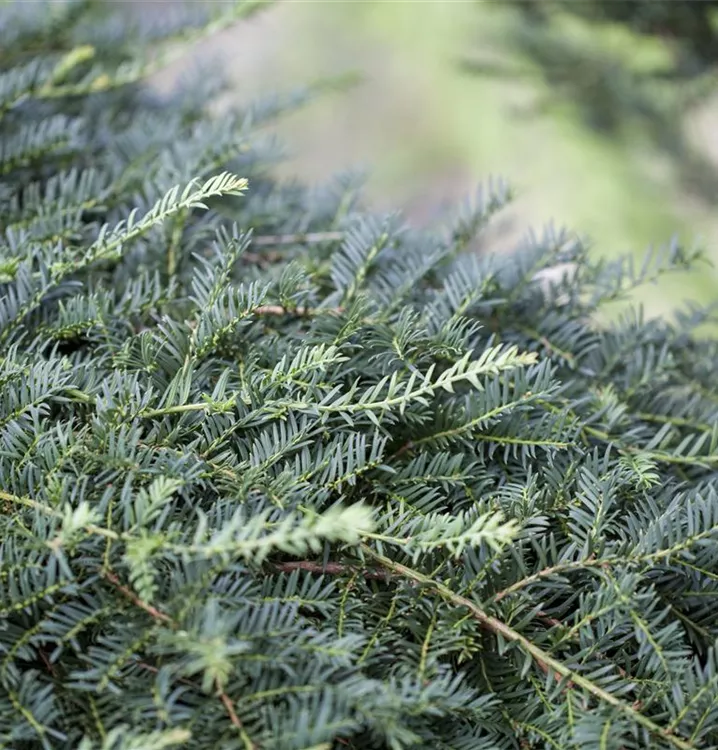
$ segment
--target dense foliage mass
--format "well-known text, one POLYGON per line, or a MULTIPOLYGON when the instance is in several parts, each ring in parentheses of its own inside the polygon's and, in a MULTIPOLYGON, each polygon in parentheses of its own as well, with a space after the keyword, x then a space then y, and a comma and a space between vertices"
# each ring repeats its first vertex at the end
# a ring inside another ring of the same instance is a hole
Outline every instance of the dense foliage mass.
MULTIPOLYGON (((200 33, 180 28, 141 32, 152 53, 98 2, 3 4, 0 25, 0 746, 17 750, 44 748, 352 749, 707 748, 718 745, 718 618, 717 345, 694 335, 709 314, 693 310, 671 325, 628 314, 611 326, 597 324, 597 313, 668 269, 682 269, 700 257, 677 244, 637 269, 629 262, 601 263, 571 234, 548 230, 511 255, 476 257, 470 241, 510 197, 502 186, 479 194, 444 231, 420 232, 362 210, 351 178, 322 189, 271 181, 274 144, 261 134, 262 123, 303 98, 277 99, 212 120, 202 113, 211 93, 206 78, 161 101, 136 86, 176 37, 200 33)), ((205 20, 214 28, 253 8, 245 3, 205 20)))

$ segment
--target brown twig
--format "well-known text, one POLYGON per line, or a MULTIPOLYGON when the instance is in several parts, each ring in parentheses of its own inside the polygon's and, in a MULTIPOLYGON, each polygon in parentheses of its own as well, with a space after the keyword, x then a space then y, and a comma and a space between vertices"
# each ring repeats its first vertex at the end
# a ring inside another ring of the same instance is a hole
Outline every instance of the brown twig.
POLYGON ((236 728, 241 728, 242 724, 235 711, 233 702, 225 692, 220 688, 218 688, 218 693, 222 702, 225 707, 231 722, 236 728))
POLYGON ((303 307, 289 308, 279 305, 264 305, 256 308, 253 312, 257 315, 276 316, 293 315, 299 317, 309 317, 325 313, 333 314, 337 315, 343 313, 343 308, 309 308, 303 307))
POLYGON ((154 620, 175 626, 174 620, 170 617, 153 606, 143 601, 128 587, 122 584, 117 575, 110 571, 104 571, 102 575, 107 580, 121 593, 136 606, 144 611, 151 616, 154 620))
POLYGON ((241 255, 240 260, 246 263, 258 265, 263 268, 280 261, 284 259, 284 255, 278 252, 256 253, 246 252, 241 255))
POLYGON ((256 308, 253 312, 257 315, 274 316, 295 315, 301 317, 309 316, 314 312, 312 309, 303 307, 289 308, 279 305, 264 305, 256 308))
POLYGON ((47 671, 53 678, 57 677, 55 666, 53 665, 43 647, 38 648, 38 653, 47 671))
MULTIPOLYGON (((159 674, 160 670, 156 667, 152 665, 142 661, 136 661, 135 663, 140 667, 154 674, 159 674)), ((180 678, 175 678, 177 682, 196 689, 197 685, 187 678, 180 678)))
POLYGON ((550 616, 543 612, 540 611, 536 613, 537 618, 546 624, 552 627, 565 627, 564 623, 557 619, 550 616))
POLYGON ((224 691, 218 683, 216 683, 219 697, 229 717, 231 723, 236 728, 242 739, 246 750, 257 750, 257 747, 247 734, 241 721, 237 715, 235 710, 233 701, 224 691))
MULTIPOLYGON (((334 562, 329 562, 325 564, 317 563, 309 561, 292 561, 272 565, 277 572, 291 572, 295 570, 302 570, 314 573, 336 575, 350 574, 358 572, 354 567, 334 562)), ((379 570, 366 570, 361 572, 366 579, 375 579, 384 580, 390 576, 387 571, 379 570)))
POLYGON ((326 232, 300 233, 277 235, 260 235, 253 238, 251 244, 258 246, 268 246, 290 244, 310 244, 322 242, 330 242, 343 240, 345 232, 335 231, 328 231, 326 232))
MULTIPOLYGON (((122 584, 118 576, 111 571, 103 571, 102 576, 108 581, 133 604, 147 613, 156 621, 178 628, 178 624, 168 615, 144 601, 126 585, 122 584)), ((249 738, 235 710, 233 701, 216 682, 217 694, 227 713, 231 724, 238 730, 246 750, 257 750, 257 746, 249 738)), ((143 662, 138 662, 141 666, 156 673, 157 669, 143 662)))
POLYGON ((397 458, 409 451, 413 449, 414 445, 413 441, 409 440, 400 447, 392 456, 392 458, 397 458))

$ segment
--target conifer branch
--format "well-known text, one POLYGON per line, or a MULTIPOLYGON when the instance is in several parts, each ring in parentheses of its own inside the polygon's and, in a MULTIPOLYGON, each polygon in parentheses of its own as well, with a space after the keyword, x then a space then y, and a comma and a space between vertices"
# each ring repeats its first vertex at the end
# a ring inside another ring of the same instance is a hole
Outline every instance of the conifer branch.
MULTIPOLYGON (((268 166, 280 155, 259 127, 308 100, 307 94, 271 99, 219 118, 205 116, 216 89, 210 76, 159 105, 130 85, 158 62, 157 49, 140 50, 113 20, 90 15, 85 0, 52 5, 52 13, 27 13, 21 3, 0 1, 0 345, 0 741, 37 749, 167 747, 188 742, 202 750, 233 742, 241 748, 417 745, 467 747, 495 740, 510 746, 653 748, 718 746, 718 629, 711 605, 718 590, 718 415, 711 377, 718 369, 716 341, 695 336, 711 314, 692 309, 676 323, 626 316, 605 327, 595 322, 602 306, 641 284, 700 259, 677 244, 641 264, 598 261, 570 232, 550 227, 514 254, 475 254, 470 242, 511 195, 501 182, 478 194, 441 237, 360 208, 355 180, 341 178, 327 190, 275 184, 268 166), (222 197, 255 191, 230 224, 222 197), (257 188, 233 175, 232 166, 263 176, 257 188)), ((184 40, 206 33, 200 26, 159 35, 184 40)), ((232 5, 212 13, 209 26, 244 10, 232 5)))
POLYGON ((242 723, 238 717, 232 700, 221 687, 217 685, 218 694, 232 725, 237 729, 244 746, 244 750, 257 750, 257 746, 253 743, 247 734, 245 729, 242 723))
POLYGON ((621 713, 667 743, 681 750, 698 750, 697 746, 679 737, 671 731, 664 729, 632 707, 604 690, 553 657, 506 624, 485 612, 470 600, 451 591, 446 585, 392 560, 376 552, 363 543, 360 550, 394 574, 413 581, 430 589, 452 604, 468 609, 473 617, 483 627, 490 632, 518 645, 526 654, 530 655, 541 669, 545 672, 550 669, 559 677, 581 688, 598 700, 615 708, 621 713))
POLYGON ((320 563, 304 560, 302 561, 291 561, 279 563, 273 563, 272 568, 278 572, 283 573, 289 573, 298 570, 325 575, 352 575, 358 572, 366 579, 376 579, 381 580, 386 579, 388 574, 384 571, 380 570, 363 570, 350 566, 335 562, 320 563))
POLYGON ((54 72, 54 76, 44 85, 33 91, 33 98, 49 100, 86 96, 122 88, 148 78, 181 57, 186 51, 186 45, 195 43, 221 30, 267 5, 268 0, 231 0, 227 7, 222 8, 222 12, 208 19, 208 22, 198 27, 181 27, 179 31, 161 40, 156 40, 153 54, 144 60, 132 62, 111 75, 104 71, 98 71, 87 80, 80 83, 62 83, 70 67, 93 57, 85 47, 80 47, 59 64, 54 72))

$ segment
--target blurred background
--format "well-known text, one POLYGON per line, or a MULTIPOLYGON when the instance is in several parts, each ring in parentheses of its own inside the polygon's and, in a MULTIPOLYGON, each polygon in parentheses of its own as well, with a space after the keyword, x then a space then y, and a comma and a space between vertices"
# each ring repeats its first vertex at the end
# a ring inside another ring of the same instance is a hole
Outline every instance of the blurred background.
MULTIPOLYGON (((286 91, 315 80, 350 73, 358 73, 358 84, 326 95, 283 120, 277 129, 289 153, 280 173, 317 183, 350 168, 367 171, 367 198, 376 208, 402 208, 413 223, 429 223, 492 176, 505 178, 516 191, 516 201, 490 236, 494 250, 509 249, 530 226, 538 230, 551 221, 590 238, 596 252, 609 257, 629 252, 642 259, 647 246, 661 246, 677 236, 686 245, 699 244, 718 263, 718 2, 695 0, 556 0, 282 0, 192 49, 190 56, 159 74, 153 85, 167 88, 186 69, 199 63, 231 79, 230 99, 245 102, 272 91, 286 91)), ((649 314, 664 314, 686 301, 718 302, 718 271, 706 268, 692 275, 673 278, 640 293, 649 314)), ((144 21, 162 20, 182 6, 181 0, 130 0, 130 8, 144 21)))

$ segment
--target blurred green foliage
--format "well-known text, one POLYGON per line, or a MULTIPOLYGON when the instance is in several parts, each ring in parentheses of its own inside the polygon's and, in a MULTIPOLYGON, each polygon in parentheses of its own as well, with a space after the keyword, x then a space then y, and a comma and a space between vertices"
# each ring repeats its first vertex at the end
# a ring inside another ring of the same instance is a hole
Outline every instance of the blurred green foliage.
POLYGON ((578 3, 565 0, 556 0, 552 3, 523 4, 523 11, 536 17, 544 16, 556 7, 590 21, 614 21, 639 34, 675 43, 678 47, 679 56, 674 61, 674 74, 690 77, 705 71, 718 62, 718 27, 716 23, 718 3, 714 0, 588 0, 578 3))
POLYGON ((685 114, 703 101, 716 88, 718 56, 718 3, 644 0, 588 0, 578 3, 564 1, 536 3, 508 3, 505 7, 514 13, 505 42, 512 55, 509 65, 469 59, 464 66, 471 70, 500 74, 505 78, 535 74, 537 68, 548 87, 548 93, 539 108, 547 112, 556 104, 568 103, 587 127, 613 139, 643 140, 672 159, 686 188, 712 202, 718 198, 718 170, 706 160, 685 135, 685 114))

